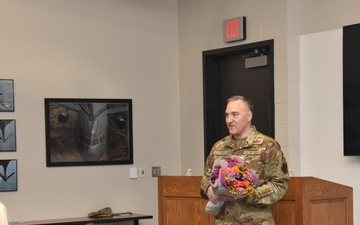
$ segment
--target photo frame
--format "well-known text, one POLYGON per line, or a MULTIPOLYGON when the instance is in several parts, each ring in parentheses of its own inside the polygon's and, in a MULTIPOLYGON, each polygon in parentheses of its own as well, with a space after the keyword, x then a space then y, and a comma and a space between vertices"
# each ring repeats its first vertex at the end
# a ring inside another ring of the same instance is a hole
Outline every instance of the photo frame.
POLYGON ((133 164, 133 139, 132 116, 132 99, 85 99, 53 98, 45 98, 46 151, 46 155, 47 167, 62 166, 77 166, 100 165, 133 164))
POLYGON ((16 151, 16 121, 13 119, 0 119, 0 132, 1 130, 0 139, 0 152, 16 151))
POLYGON ((0 112, 14 112, 15 108, 14 99, 14 80, 12 79, 0 79, 0 112))
POLYGON ((0 178, 1 176, 0 183, 0 192, 15 191, 19 190, 18 189, 18 179, 17 160, 15 159, 8 159, 4 160, 0 160, 0 178))

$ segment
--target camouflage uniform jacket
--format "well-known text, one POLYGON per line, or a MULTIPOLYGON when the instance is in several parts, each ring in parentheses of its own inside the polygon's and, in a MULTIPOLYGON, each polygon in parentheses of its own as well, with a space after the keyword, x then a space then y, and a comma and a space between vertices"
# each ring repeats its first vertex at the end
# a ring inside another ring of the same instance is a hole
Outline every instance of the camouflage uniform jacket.
MULTIPOLYGON (((244 202, 225 202, 219 214, 215 216, 215 225, 274 225, 271 209, 272 205, 283 197, 287 190, 289 178, 287 163, 279 144, 272 138, 258 132, 253 125, 253 129, 242 146, 237 146, 231 134, 227 136, 215 143, 206 161, 204 175, 201 181, 201 192, 205 194, 210 184, 210 177, 212 172, 212 168, 215 160, 234 155, 245 157, 245 165, 256 174, 259 180, 252 196, 247 196, 244 202)), ((206 198, 204 194, 202 196, 206 198)))

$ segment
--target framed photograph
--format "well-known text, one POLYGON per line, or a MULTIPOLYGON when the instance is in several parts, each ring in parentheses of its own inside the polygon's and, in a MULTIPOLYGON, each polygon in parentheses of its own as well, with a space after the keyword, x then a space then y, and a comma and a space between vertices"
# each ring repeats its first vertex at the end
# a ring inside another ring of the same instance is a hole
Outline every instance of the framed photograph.
POLYGON ((15 159, 10 159, 8 160, 0 160, 0 178, 1 176, 0 183, 0 192, 11 191, 17 191, 17 176, 18 178, 17 171, 17 160, 15 159))
POLYGON ((14 80, 10 79, 0 79, 0 112, 14 112, 14 80))
POLYGON ((46 153, 47 167, 62 166, 112 165, 119 164, 133 164, 133 142, 132 119, 132 99, 71 99, 45 98, 45 105, 46 143, 46 153))
POLYGON ((16 151, 16 121, 12 119, 7 120, 9 119, 4 120, 0 119, 0 128, 1 132, 0 137, 0 152, 15 151, 16 151))

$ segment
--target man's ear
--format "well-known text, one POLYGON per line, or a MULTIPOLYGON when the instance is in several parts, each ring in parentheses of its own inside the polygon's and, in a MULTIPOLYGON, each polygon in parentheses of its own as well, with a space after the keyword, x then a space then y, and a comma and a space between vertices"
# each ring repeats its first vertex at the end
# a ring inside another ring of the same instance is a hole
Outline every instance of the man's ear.
POLYGON ((252 120, 253 115, 252 111, 249 111, 247 114, 247 120, 250 121, 252 120))

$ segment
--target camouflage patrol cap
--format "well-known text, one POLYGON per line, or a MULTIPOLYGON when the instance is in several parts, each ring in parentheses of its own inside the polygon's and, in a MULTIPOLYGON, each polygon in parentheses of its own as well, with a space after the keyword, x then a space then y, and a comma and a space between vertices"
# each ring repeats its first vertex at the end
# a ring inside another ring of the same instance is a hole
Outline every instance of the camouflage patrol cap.
POLYGON ((109 217, 113 216, 112 211, 113 210, 109 207, 106 207, 104 208, 94 212, 90 212, 88 215, 88 217, 95 218, 105 217, 109 217))

